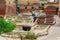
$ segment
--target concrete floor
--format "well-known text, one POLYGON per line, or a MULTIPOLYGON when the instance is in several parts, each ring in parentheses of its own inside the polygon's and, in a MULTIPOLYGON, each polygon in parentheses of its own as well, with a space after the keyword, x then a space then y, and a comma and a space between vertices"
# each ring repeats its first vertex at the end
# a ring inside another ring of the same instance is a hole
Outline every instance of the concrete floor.
MULTIPOLYGON (((47 36, 39 37, 38 36, 37 40, 60 40, 60 18, 57 16, 55 16, 56 20, 56 24, 52 26, 51 27, 49 30, 49 32, 47 36)), ((18 40, 20 39, 16 39, 6 38, 0 37, 0 40, 18 40)))

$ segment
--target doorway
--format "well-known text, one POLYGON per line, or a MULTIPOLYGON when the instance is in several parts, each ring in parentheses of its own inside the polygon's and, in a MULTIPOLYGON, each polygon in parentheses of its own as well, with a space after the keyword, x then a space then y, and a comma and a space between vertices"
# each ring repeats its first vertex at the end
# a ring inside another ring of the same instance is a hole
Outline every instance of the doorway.
POLYGON ((57 15, 58 12, 58 8, 54 6, 47 6, 45 10, 47 12, 47 14, 54 14, 54 15, 57 15), (47 10, 47 11, 46 10, 47 10))

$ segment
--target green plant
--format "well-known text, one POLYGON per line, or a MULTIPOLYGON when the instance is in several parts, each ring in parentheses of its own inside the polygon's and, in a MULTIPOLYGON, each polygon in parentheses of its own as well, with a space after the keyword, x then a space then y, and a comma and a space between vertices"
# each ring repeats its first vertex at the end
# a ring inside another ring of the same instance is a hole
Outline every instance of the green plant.
POLYGON ((42 13, 44 13, 44 10, 42 10, 42 13))
POLYGON ((31 32, 26 32, 28 33, 19 33, 18 35, 20 39, 21 37, 21 40, 27 39, 31 40, 35 40, 36 38, 35 34, 31 32))
POLYGON ((24 33, 19 33, 18 35, 21 40, 23 40, 25 38, 26 34, 24 33))
POLYGON ((26 36, 27 39, 34 40, 36 39, 36 37, 34 33, 28 32, 26 36))
POLYGON ((9 21, 5 21, 5 19, 1 18, 0 19, 0 34, 10 32, 14 30, 16 26, 17 25, 9 21))
POLYGON ((46 3, 41 3, 42 7, 41 5, 41 8, 44 9, 44 4, 46 3))
POLYGON ((35 9, 30 9, 31 14, 32 12, 32 11, 35 9))

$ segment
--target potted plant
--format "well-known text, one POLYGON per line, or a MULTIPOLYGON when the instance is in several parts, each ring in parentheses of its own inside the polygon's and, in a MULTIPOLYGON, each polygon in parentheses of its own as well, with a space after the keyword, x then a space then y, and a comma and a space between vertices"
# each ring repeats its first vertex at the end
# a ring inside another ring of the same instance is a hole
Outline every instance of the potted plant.
POLYGON ((4 18, 0 18, 0 34, 11 32, 15 29, 16 25, 17 24, 15 24, 10 21, 5 21, 5 19, 4 18))

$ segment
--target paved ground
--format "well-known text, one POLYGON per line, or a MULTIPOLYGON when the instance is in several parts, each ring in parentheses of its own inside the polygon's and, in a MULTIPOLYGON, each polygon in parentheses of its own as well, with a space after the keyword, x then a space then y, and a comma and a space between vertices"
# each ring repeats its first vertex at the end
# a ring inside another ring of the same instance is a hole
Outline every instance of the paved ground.
POLYGON ((40 37, 36 40, 60 40, 60 18, 57 16, 55 16, 56 20, 56 24, 52 26, 51 27, 49 30, 49 34, 48 35, 43 37, 40 37))
MULTIPOLYGON (((49 34, 46 36, 40 37, 36 39, 39 40, 60 40, 60 18, 57 16, 55 16, 56 20, 56 24, 52 26, 51 27, 49 30, 49 34)), ((0 37, 0 40, 20 40, 18 39, 13 39, 0 37)))

